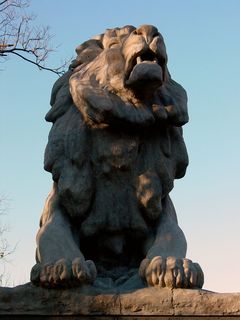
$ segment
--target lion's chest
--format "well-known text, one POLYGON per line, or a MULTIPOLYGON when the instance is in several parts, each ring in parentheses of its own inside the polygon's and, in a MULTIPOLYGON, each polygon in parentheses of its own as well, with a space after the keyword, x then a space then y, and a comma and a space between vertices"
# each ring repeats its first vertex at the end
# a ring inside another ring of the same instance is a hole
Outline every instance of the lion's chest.
POLYGON ((94 200, 91 207, 91 210, 87 218, 82 224, 81 229, 83 234, 87 236, 91 236, 102 232, 107 233, 125 232, 134 230, 142 233, 146 233, 147 229, 146 225, 139 211, 139 206, 136 194, 136 183, 138 167, 139 145, 139 137, 135 135, 105 131, 92 131, 92 142, 91 146, 92 150, 91 155, 92 169, 94 176, 94 200))
POLYGON ((139 140, 138 136, 133 134, 129 134, 106 130, 97 130, 92 132, 92 161, 94 165, 95 169, 99 174, 104 173, 109 173, 113 171, 120 170, 127 170, 131 168, 136 165, 137 157, 138 156, 139 140))

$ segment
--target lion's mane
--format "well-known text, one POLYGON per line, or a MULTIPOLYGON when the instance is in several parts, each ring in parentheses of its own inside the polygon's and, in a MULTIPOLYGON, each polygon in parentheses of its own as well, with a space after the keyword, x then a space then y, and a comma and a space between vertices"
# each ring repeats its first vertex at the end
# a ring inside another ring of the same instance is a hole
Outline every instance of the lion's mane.
POLYGON ((159 217, 159 208, 161 201, 171 190, 173 186, 173 179, 184 176, 188 161, 187 154, 180 127, 188 121, 187 106, 187 97, 184 89, 172 79, 167 68, 167 57, 164 42, 159 34, 159 52, 163 74, 163 84, 155 91, 151 109, 146 105, 146 101, 139 96, 133 94, 132 90, 126 85, 127 57, 131 55, 131 44, 129 39, 136 29, 130 25, 125 27, 107 30, 105 33, 87 41, 76 49, 77 57, 70 66, 69 71, 56 82, 52 90, 51 103, 52 107, 46 116, 46 120, 53 123, 45 153, 45 169, 51 173, 57 189, 60 202, 72 219, 81 224, 81 231, 83 235, 92 236, 104 229, 110 231, 130 229, 140 233, 147 233, 148 223, 155 220, 159 217), (118 197, 118 213, 115 209, 116 194, 118 197), (101 215, 96 214, 101 206, 101 215), (127 192, 122 192, 122 188, 126 188, 127 192))

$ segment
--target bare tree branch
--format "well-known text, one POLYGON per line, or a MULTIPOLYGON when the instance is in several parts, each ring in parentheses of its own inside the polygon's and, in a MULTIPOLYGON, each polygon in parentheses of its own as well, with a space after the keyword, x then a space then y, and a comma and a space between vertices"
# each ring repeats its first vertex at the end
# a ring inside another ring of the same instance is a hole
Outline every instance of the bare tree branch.
POLYGON ((5 0, 0 2, 0 27, 1 31, 0 36, 0 60, 12 55, 17 56, 22 59, 37 66, 41 70, 47 70, 55 73, 60 76, 64 73, 64 70, 68 62, 63 63, 60 67, 53 68, 45 65, 45 62, 50 54, 54 51, 50 44, 52 37, 49 31, 49 27, 43 26, 34 26, 33 23, 35 16, 26 13, 25 8, 29 6, 29 0, 5 0))
MULTIPOLYGON (((2 259, 9 255, 12 250, 9 249, 9 244, 5 236, 9 229, 6 225, 1 222, 0 225, 0 259, 2 259)), ((8 209, 8 202, 7 198, 2 195, 0 195, 0 215, 2 216, 6 214, 8 209)))
MULTIPOLYGON (((47 70, 57 74, 58 75, 62 73, 61 71, 57 71, 59 70, 58 68, 56 69, 49 68, 42 66, 39 64, 31 60, 16 52, 16 50, 12 51, 11 53, 16 55, 23 59, 24 60, 37 66, 39 66, 37 67, 41 70, 47 70)), ((24 51, 26 52, 26 50, 21 50, 24 51)))
MULTIPOLYGON (((10 262, 8 258, 10 256, 15 252, 17 245, 13 246, 10 246, 9 242, 6 235, 9 231, 9 227, 5 224, 3 223, 1 218, 0 225, 0 286, 7 283, 9 276, 10 275, 6 273, 6 264, 10 262)), ((9 209, 9 199, 5 196, 1 194, 0 195, 0 215, 1 217, 7 214, 9 209)))

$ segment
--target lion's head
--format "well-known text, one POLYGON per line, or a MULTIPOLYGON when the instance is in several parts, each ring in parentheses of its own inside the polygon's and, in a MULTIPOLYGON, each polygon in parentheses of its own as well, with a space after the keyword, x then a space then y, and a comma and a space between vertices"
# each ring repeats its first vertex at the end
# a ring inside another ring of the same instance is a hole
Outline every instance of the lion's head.
MULTIPOLYGON (((104 122, 101 112, 99 112, 99 117, 93 119, 91 112, 87 113, 84 106, 86 102, 95 109, 95 104, 101 101, 102 112, 108 111, 112 108, 116 109, 115 105, 110 106, 110 102, 118 97, 123 102, 135 108, 141 106, 152 110, 158 118, 168 119, 176 125, 182 125, 188 121, 187 108, 187 99, 185 91, 181 86, 172 80, 167 68, 167 55, 163 37, 158 31, 156 27, 149 25, 143 25, 138 28, 131 26, 126 26, 122 28, 109 29, 103 34, 80 45, 76 50, 78 55, 73 66, 73 74, 70 79, 70 90, 74 102, 88 122, 92 125, 97 123, 104 122)), ((152 124, 151 117, 146 110, 146 125, 152 124)))
MULTIPOLYGON (((161 35, 155 27, 147 25, 143 25, 137 29, 131 26, 107 30, 104 34, 98 37, 100 39, 93 39, 85 43, 77 48, 78 57, 77 60, 82 65, 75 70, 84 82, 84 74, 86 70, 91 76, 95 75, 96 79, 101 87, 109 86, 107 87, 117 93, 124 91, 132 90, 138 97, 153 91, 163 83, 167 77, 166 62, 167 64, 167 55, 163 39, 161 35)), ((76 74, 72 79, 79 78, 76 74)))
POLYGON ((88 86, 98 90, 106 90, 117 95, 126 102, 130 102, 137 106, 141 100, 151 97, 155 90, 163 84, 168 79, 168 74, 166 65, 167 61, 167 54, 162 36, 154 26, 144 25, 137 29, 131 26, 126 26, 122 28, 109 29, 102 35, 96 37, 80 45, 76 50, 78 55, 75 63, 80 65, 74 69, 74 74, 70 80, 70 87, 74 102, 77 106, 82 104, 83 89, 88 86))
MULTIPOLYGON (((80 45, 76 49, 77 56, 71 65, 69 71, 57 81, 53 88, 51 102, 53 107, 47 115, 45 120, 53 122, 67 110, 67 106, 73 101, 82 114, 86 122, 92 125, 98 124, 105 121, 104 113, 109 113, 113 107, 120 117, 116 104, 113 100, 118 100, 118 104, 123 103, 134 108, 141 107, 141 117, 146 117, 144 125, 148 125, 154 122, 152 112, 159 118, 170 121, 174 125, 181 126, 188 121, 187 104, 187 98, 185 90, 177 83, 171 77, 167 67, 167 54, 163 38, 156 27, 149 25, 143 25, 138 28, 131 26, 125 26, 121 28, 107 29, 105 33, 94 37, 80 45), (151 109, 151 113, 146 109, 151 109)), ((137 114, 131 116, 137 118, 137 114)), ((133 122, 138 120, 132 119, 133 122)))

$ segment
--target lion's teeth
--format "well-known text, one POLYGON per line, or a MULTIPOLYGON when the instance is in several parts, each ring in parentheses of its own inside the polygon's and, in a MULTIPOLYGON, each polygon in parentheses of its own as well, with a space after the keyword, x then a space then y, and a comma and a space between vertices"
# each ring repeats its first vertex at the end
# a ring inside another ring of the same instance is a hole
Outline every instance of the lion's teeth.
POLYGON ((137 60, 137 64, 141 63, 142 61, 141 57, 139 56, 138 55, 136 62, 137 60))

